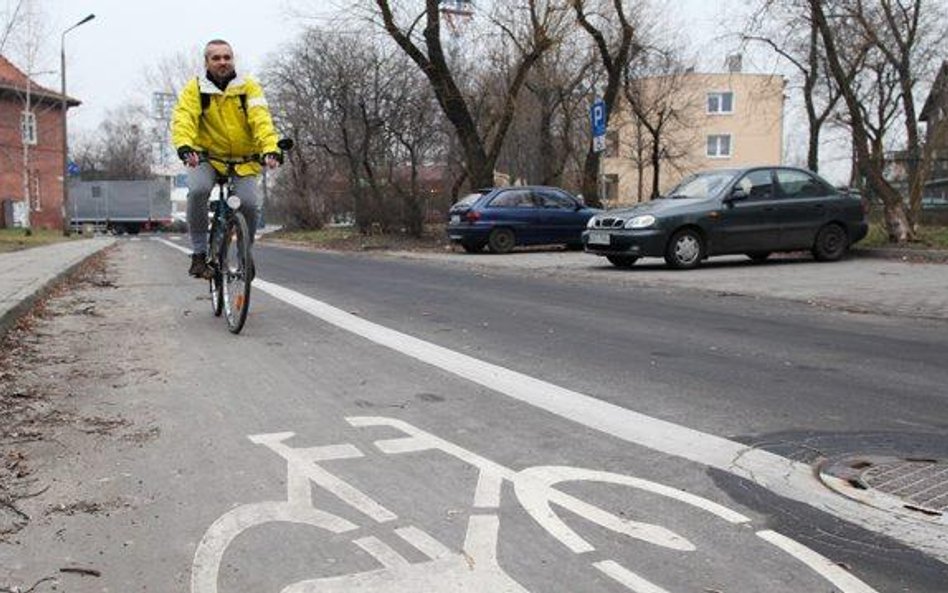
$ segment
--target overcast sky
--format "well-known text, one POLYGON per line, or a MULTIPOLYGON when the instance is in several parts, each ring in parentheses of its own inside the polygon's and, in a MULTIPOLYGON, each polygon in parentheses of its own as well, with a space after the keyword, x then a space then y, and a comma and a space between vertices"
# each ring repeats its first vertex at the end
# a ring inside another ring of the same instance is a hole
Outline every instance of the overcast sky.
MULTIPOLYGON (((82 101, 82 105, 70 111, 70 131, 91 134, 111 109, 133 102, 146 103, 154 90, 144 74, 163 58, 167 59, 180 52, 192 51, 198 55, 207 39, 220 38, 229 40, 235 49, 238 71, 259 73, 266 64, 266 59, 308 25, 317 24, 348 3, 339 0, 233 0, 229 2, 202 0, 0 0, 0 15, 9 14, 19 2, 31 1, 44 19, 45 38, 36 71, 54 71, 33 77, 42 85, 59 90, 59 44, 61 31, 90 14, 95 14, 95 19, 70 32, 66 37, 68 94, 82 101)), ((670 23, 687 38, 691 52, 700 56, 699 70, 723 72, 725 56, 734 46, 719 39, 727 23, 740 23, 749 2, 738 0, 653 0, 670 23)), ((745 72, 771 72, 775 65, 745 57, 745 72)))
MULTIPOLYGON (((109 109, 150 96, 144 71, 165 57, 184 51, 199 52, 205 42, 213 38, 227 38, 234 47, 240 71, 259 72, 265 64, 266 57, 296 35, 306 25, 317 21, 302 19, 299 12, 323 17, 344 3, 337 0, 299 0, 291 4, 285 0, 244 0, 227 2, 202 0, 151 0, 147 2, 124 0, 31 0, 47 18, 46 49, 36 70, 53 70, 57 73, 35 76, 40 84, 59 90, 59 39, 61 31, 93 12, 95 19, 70 32, 66 37, 68 93, 84 103, 70 113, 70 124, 76 129, 94 129, 109 109)), ((722 7, 738 4, 732 1, 681 0, 668 3, 670 16, 681 19, 696 45, 705 43, 716 34, 716 22, 723 16, 722 7)), ((10 11, 19 0, 1 0, 10 11)))

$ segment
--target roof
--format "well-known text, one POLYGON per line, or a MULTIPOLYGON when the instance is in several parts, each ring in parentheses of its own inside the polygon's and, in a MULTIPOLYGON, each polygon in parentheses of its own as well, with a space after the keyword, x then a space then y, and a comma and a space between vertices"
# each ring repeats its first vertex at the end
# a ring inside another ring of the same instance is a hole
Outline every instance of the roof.
MULTIPOLYGON (((11 94, 19 95, 26 92, 28 80, 31 95, 36 97, 38 101, 57 102, 62 102, 62 94, 37 84, 12 63, 0 54, 0 96, 11 94)), ((67 96, 67 102, 70 107, 78 106, 80 101, 67 96)))
POLYGON ((931 90, 919 115, 919 121, 927 121, 939 102, 944 106, 948 107, 948 61, 944 61, 932 86, 931 90))

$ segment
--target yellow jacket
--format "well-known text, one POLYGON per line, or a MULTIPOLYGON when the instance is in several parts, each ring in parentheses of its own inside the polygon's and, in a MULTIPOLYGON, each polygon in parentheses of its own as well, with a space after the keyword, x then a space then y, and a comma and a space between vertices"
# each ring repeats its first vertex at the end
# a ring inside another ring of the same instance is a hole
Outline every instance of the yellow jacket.
MULTIPOLYGON (((277 143, 278 139, 262 88, 257 81, 248 76, 239 76, 230 82, 223 92, 204 76, 191 79, 183 88, 174 109, 172 120, 172 141, 176 149, 186 145, 198 151, 206 151, 216 156, 227 158, 239 158, 251 155, 278 151, 277 143), (202 116, 201 93, 210 95, 208 105, 202 116), (240 95, 245 95, 246 115, 243 108, 240 95)), ((260 174, 261 166, 255 162, 236 166, 236 173, 241 176, 260 174)), ((226 172, 226 167, 216 162, 211 163, 221 173, 226 172)))

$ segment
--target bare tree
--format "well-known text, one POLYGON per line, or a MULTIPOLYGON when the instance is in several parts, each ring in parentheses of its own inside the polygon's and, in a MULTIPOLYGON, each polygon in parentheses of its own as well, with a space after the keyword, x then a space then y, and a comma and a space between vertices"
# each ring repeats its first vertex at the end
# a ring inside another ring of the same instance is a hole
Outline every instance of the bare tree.
POLYGON ((812 17, 822 39, 830 72, 838 85, 846 105, 853 138, 853 146, 858 170, 871 192, 882 200, 884 207, 884 215, 890 239, 899 242, 907 240, 911 232, 903 205, 902 197, 886 177, 884 168, 872 155, 870 148, 870 132, 863 110, 857 88, 854 82, 857 72, 851 68, 847 69, 844 59, 845 55, 840 43, 841 31, 845 31, 846 22, 841 16, 833 15, 838 20, 831 25, 826 13, 823 0, 808 0, 812 10, 812 17))
POLYGON ((75 150, 75 155, 81 167, 83 179, 127 180, 148 179, 153 177, 152 169, 154 162, 151 136, 148 119, 142 108, 133 104, 127 104, 108 112, 94 137, 82 139, 75 150))
POLYGON ((689 70, 670 52, 648 50, 626 67, 623 80, 622 95, 629 106, 634 120, 633 159, 637 164, 639 183, 639 200, 642 196, 642 179, 647 165, 652 175, 650 199, 658 198, 660 192, 662 165, 667 164, 677 169, 681 160, 688 155, 690 140, 685 138, 688 125, 686 114, 693 110, 695 98, 685 92, 685 80, 689 70))
POLYGON ((909 198, 908 220, 912 236, 917 230, 925 179, 920 170, 923 148, 917 116, 916 101, 917 83, 924 73, 933 74, 945 49, 944 40, 948 31, 944 9, 939 7, 938 3, 924 3, 920 0, 880 0, 867 6, 860 0, 855 0, 848 6, 849 10, 862 29, 864 35, 882 55, 895 72, 902 107, 906 138, 905 159, 908 176, 909 198))
POLYGON ((581 186, 581 170, 575 166, 578 156, 585 156, 588 130, 587 119, 588 98, 594 79, 598 58, 590 52, 586 40, 578 35, 570 35, 542 57, 529 75, 518 101, 517 115, 510 129, 497 163, 497 168, 509 174, 512 179, 533 184, 561 186, 577 192, 581 186))
POLYGON ((528 0, 512 10, 504 5, 505 18, 499 16, 492 21, 517 52, 506 85, 501 94, 501 108, 497 118, 479 125, 473 114, 469 98, 464 93, 450 64, 442 42, 440 0, 425 0, 424 9, 402 8, 396 11, 389 0, 375 0, 386 32, 420 69, 430 83, 441 109, 455 131, 465 159, 465 172, 472 185, 482 187, 493 185, 494 167, 515 114, 518 96, 530 71, 544 53, 554 46, 561 31, 563 20, 562 8, 553 0, 528 0), (425 24, 420 32, 415 27, 421 23, 425 24))
MULTIPOLYGON (((199 47, 193 46, 187 51, 178 51, 161 57, 155 64, 146 68, 142 77, 143 81, 143 87, 149 95, 153 91, 169 93, 177 95, 186 83, 194 77, 201 74, 205 69, 202 51, 199 47)), ((237 68, 241 66, 238 61, 237 68)))
POLYGON ((285 210, 300 215, 299 225, 318 226, 329 216, 342 212, 352 212, 361 231, 368 232, 378 224, 385 231, 397 226, 418 235, 423 229, 424 205, 418 180, 419 167, 439 156, 444 144, 439 121, 430 114, 438 112, 432 93, 403 52, 374 43, 372 39, 313 29, 287 48, 266 75, 279 125, 302 145, 320 149, 292 154, 289 180, 297 187, 281 197, 296 203, 285 210))
POLYGON ((841 95, 838 87, 827 71, 825 56, 819 32, 812 16, 812 8, 806 0, 779 1, 775 0, 765 0, 752 16, 741 37, 745 43, 758 43, 766 46, 794 68, 802 81, 801 93, 808 122, 807 167, 814 172, 819 171, 819 152, 821 132, 824 126, 834 113, 841 95))
MULTIPOLYGON (((623 74, 629 61, 642 48, 636 38, 636 23, 630 14, 633 6, 625 7, 623 0, 570 0, 580 26, 591 36, 598 51, 606 76, 606 86, 602 97, 608 114, 613 114, 622 85, 623 74), (617 27, 613 32, 607 27, 617 27)), ((601 154, 595 151, 590 143, 585 162, 583 180, 583 194, 589 204, 595 206, 601 206, 598 184, 599 168, 601 154)), ((630 0, 630 4, 634 4, 634 0, 630 0)))

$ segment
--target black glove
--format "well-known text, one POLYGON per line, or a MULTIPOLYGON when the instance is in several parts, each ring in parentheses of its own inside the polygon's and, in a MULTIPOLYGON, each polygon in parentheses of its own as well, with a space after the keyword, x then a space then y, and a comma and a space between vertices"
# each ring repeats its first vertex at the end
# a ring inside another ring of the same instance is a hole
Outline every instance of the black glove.
POLYGON ((264 157, 273 157, 281 166, 284 162, 284 156, 282 152, 269 152, 264 155, 264 157))
POLYGON ((177 154, 179 158, 182 162, 187 162, 190 155, 196 152, 193 148, 187 145, 183 145, 177 148, 177 154))

